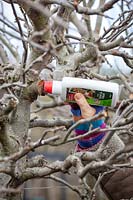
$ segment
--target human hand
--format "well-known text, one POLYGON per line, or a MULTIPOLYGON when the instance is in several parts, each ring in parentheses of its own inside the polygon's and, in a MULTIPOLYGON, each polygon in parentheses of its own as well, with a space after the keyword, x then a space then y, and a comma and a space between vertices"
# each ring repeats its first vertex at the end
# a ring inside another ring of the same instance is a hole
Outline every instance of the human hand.
MULTIPOLYGON (((76 102, 77 103, 71 104, 71 111, 73 115, 74 122, 79 121, 77 120, 83 119, 90 118, 104 109, 102 106, 93 106, 95 105, 90 106, 82 93, 76 93, 74 97, 76 102)), ((102 133, 98 132, 96 133, 92 133, 92 134, 81 139, 78 139, 78 144, 76 150, 76 151, 80 151, 92 148, 102 140, 105 135, 105 133, 102 133)), ((89 131, 90 127, 91 129, 100 128, 105 128, 106 126, 103 119, 101 118, 99 118, 99 119, 91 121, 85 122, 76 126, 75 131, 76 135, 82 135, 89 131)))
POLYGON ((76 102, 77 103, 71 104, 71 111, 73 114, 74 121, 77 121, 81 119, 85 119, 93 116, 98 113, 103 111, 104 109, 104 107, 102 106, 98 106, 92 105, 94 106, 89 105, 86 99, 82 93, 76 93, 74 97, 76 102))
POLYGON ((84 118, 84 119, 94 116, 96 112, 96 109, 89 105, 85 98, 83 94, 79 93, 76 93, 74 97, 76 102, 79 107, 81 111, 81 117, 79 118, 84 118))

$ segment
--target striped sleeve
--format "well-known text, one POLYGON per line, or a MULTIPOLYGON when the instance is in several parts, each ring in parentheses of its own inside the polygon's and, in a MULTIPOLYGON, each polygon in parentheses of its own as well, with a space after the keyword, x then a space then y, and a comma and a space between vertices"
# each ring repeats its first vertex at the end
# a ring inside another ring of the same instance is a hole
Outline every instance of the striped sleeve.
MULTIPOLYGON (((105 135, 105 133, 103 132, 98 132, 94 133, 90 135, 78 140, 78 144, 81 148, 85 149, 83 148, 90 148, 92 147, 101 141, 105 135)), ((101 128, 105 128, 106 126, 106 124, 105 124, 103 119, 99 119, 94 121, 84 123, 79 125, 75 128, 75 132, 76 136, 85 134, 86 133, 91 129, 89 128, 94 129, 99 127, 101 128)), ((74 119, 74 121, 78 121, 80 119, 82 119, 81 113, 80 109, 78 105, 76 106, 77 105, 72 106, 74 105, 71 106, 71 111, 73 115, 74 119), (76 118, 77 120, 75 120, 76 118)), ((100 106, 93 106, 96 110, 96 114, 98 114, 98 113, 103 111, 104 109, 104 107, 100 106)))

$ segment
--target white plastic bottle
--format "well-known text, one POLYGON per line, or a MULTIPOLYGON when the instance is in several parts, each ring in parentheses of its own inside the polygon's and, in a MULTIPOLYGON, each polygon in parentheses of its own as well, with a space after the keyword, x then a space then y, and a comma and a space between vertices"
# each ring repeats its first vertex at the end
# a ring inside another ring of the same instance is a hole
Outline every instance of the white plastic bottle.
POLYGON ((78 78, 69 77, 65 77, 61 80, 63 81, 54 81, 56 80, 50 81, 44 81, 44 92, 46 93, 50 93, 61 96, 62 100, 69 102, 75 102, 74 97, 75 93, 83 93, 87 100, 89 104, 93 105, 104 106, 114 107, 118 101, 119 99, 120 88, 118 84, 116 83, 109 82, 103 81, 94 80, 78 78))

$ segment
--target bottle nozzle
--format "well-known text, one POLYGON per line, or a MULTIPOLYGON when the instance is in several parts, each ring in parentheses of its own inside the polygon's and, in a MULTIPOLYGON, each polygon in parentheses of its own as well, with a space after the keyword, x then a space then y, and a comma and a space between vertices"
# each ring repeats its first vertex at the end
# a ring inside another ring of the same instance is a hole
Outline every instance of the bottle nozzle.
POLYGON ((44 81, 44 92, 47 93, 60 95, 62 92, 62 86, 60 81, 56 81, 54 80, 52 81, 44 81))
POLYGON ((48 93, 52 93, 53 83, 53 81, 44 81, 44 92, 48 93))

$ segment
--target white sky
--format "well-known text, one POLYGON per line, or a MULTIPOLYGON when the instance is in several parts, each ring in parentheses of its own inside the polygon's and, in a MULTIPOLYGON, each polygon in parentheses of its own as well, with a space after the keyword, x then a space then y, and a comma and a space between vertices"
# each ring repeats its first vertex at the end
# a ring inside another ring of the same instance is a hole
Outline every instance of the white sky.
MULTIPOLYGON (((2 9, 3 11, 4 15, 8 20, 12 22, 15 27, 17 27, 17 22, 16 24, 14 16, 12 10, 12 9, 10 5, 4 2, 2 2, 4 6, 3 9, 2 8, 0 5, 0 16, 1 16, 2 9)), ((22 42, 8 35, 7 36, 9 40, 17 50, 18 51, 20 55, 22 55, 23 49, 23 47, 22 42)), ((20 36, 20 35, 15 32, 11 29, 6 26, 6 28, 5 26, 6 30, 13 34, 20 36)), ((20 11, 19 13, 18 11, 18 16, 22 17, 20 16, 22 16, 20 11)), ((0 27, 4 26, 3 25, 0 21, 0 27)), ((19 12, 19 9, 17 5, 16 6, 16 7, 19 12)), ((12 56, 10 57, 13 62, 13 57, 12 56)))

